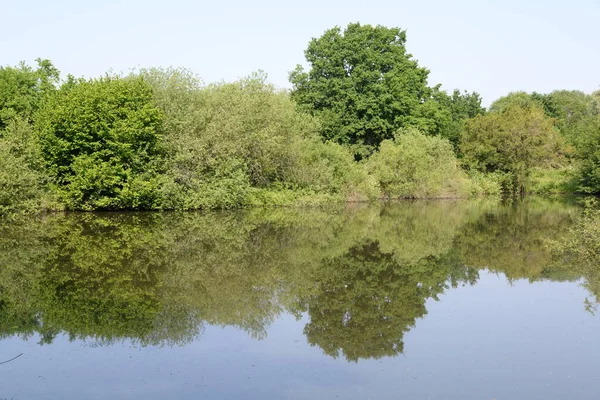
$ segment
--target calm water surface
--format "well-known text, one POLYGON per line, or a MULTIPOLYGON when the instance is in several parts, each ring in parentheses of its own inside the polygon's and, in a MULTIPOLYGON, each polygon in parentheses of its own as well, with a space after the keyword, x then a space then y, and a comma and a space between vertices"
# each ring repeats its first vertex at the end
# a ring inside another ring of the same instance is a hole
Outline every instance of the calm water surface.
POLYGON ((600 399, 600 318, 596 312, 600 290, 600 268, 591 271, 552 258, 546 241, 568 239, 569 229, 580 210, 574 202, 533 199, 512 206, 481 202, 406 202, 383 206, 362 206, 321 210, 248 210, 239 212, 187 213, 67 214, 32 219, 0 228, 0 363, 21 354, 19 358, 0 365, 0 399, 189 399, 498 399, 600 399))

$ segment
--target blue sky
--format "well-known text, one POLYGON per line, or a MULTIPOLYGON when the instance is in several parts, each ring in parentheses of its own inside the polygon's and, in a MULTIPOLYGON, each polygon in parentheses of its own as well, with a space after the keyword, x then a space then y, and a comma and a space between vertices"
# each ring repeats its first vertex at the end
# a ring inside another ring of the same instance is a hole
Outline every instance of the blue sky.
POLYGON ((400 27, 407 30, 407 47, 420 64, 431 69, 430 84, 442 83, 444 89, 460 88, 481 93, 486 104, 511 91, 520 90, 546 92, 556 89, 576 89, 590 92, 600 88, 600 0, 492 1, 476 0, 384 1, 344 1, 308 0, 293 2, 265 0, 243 1, 151 1, 126 0, 88 1, 16 1, 0 0, 0 65, 13 65, 22 60, 31 63, 38 57, 51 59, 62 72, 87 77, 98 76, 109 70, 125 72, 137 67, 180 66, 193 70, 206 82, 237 79, 259 69, 267 72, 271 82, 280 87, 289 87, 287 73, 304 60, 303 53, 309 40, 336 25, 344 27, 351 22, 400 27))

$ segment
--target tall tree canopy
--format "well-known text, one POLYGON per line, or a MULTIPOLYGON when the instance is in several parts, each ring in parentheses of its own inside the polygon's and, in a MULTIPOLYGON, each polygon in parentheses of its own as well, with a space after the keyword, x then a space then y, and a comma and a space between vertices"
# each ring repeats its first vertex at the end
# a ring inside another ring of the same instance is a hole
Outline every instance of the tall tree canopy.
POLYGON ((292 97, 299 105, 320 118, 322 123, 322 134, 325 139, 351 146, 355 154, 361 157, 367 155, 375 149, 382 140, 391 138, 400 127, 414 126, 428 133, 439 134, 452 119, 451 111, 432 98, 434 89, 427 87, 428 69, 419 66, 405 48, 406 32, 398 28, 390 28, 352 23, 343 31, 338 27, 328 30, 320 38, 311 40, 304 54, 311 68, 306 72, 300 65, 290 73, 290 81, 293 85, 292 97))

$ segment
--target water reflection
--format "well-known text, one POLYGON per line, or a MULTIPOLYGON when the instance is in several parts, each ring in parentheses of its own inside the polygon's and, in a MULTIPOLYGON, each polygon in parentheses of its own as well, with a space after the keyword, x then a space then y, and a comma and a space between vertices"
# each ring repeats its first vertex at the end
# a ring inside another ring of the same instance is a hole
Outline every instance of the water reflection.
POLYGON ((202 214, 188 213, 70 214, 34 219, 0 229, 0 337, 41 335, 41 344, 49 344, 62 332, 72 339, 92 340, 101 345, 128 339, 142 346, 184 344, 198 338, 206 325, 233 326, 243 330, 256 339, 264 338, 269 325, 284 312, 309 316, 303 331, 309 343, 332 357, 342 357, 350 361, 396 355, 404 351, 403 336, 427 313, 426 302, 454 286, 476 283, 481 269, 504 273, 509 278, 575 280, 585 277, 589 291, 598 296, 598 274, 590 274, 553 262, 544 240, 565 236, 579 208, 562 201, 531 200, 518 206, 467 202, 421 202, 322 210, 248 210, 239 212, 202 214))

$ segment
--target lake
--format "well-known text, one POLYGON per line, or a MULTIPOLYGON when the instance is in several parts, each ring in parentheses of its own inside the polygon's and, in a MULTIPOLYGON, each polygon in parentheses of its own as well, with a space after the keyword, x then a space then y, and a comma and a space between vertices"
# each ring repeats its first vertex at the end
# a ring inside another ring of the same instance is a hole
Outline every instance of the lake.
POLYGON ((564 240, 581 210, 576 200, 531 198, 517 205, 480 201, 425 201, 308 209, 264 209, 203 213, 73 213, 49 215, 0 226, 0 363, 0 399, 335 399, 528 399, 595 399, 600 397, 600 318, 597 311, 600 274, 555 260, 548 247, 548 240, 564 240))

